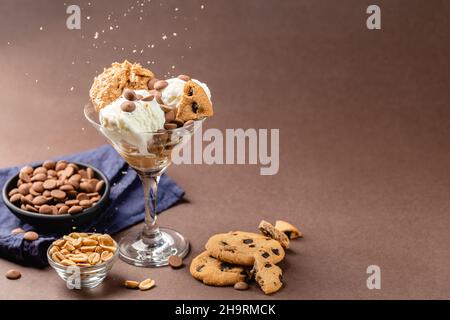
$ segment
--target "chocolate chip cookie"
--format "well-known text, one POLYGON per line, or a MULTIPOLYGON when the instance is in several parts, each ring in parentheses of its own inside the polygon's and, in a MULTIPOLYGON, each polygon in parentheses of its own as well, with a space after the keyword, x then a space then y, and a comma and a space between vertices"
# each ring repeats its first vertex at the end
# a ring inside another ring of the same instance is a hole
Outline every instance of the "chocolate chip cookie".
POLYGON ((214 235, 208 241, 205 246, 207 252, 213 257, 225 262, 247 266, 252 266, 254 262, 254 255, 260 248, 271 253, 268 257, 269 261, 275 264, 281 261, 284 257, 285 253, 283 248, 278 241, 275 240, 260 234, 238 231, 232 231, 232 232, 214 235))
POLYGON ((262 220, 259 225, 259 227, 258 227, 262 234, 272 238, 273 239, 278 241, 283 247, 285 249, 289 248, 289 239, 286 234, 285 234, 281 231, 277 229, 271 224, 268 222, 264 220, 262 220))
POLYGON ((248 275, 245 268, 241 266, 232 265, 228 263, 220 261, 210 256, 208 252, 205 251, 193 259, 190 266, 190 274, 196 279, 201 281, 205 284, 215 286, 226 286, 233 285, 239 282, 246 280, 248 275))
POLYGON ((285 221, 281 220, 277 220, 275 226, 275 228, 281 231, 286 234, 288 238, 293 239, 301 237, 303 237, 303 235, 301 231, 298 228, 291 224, 285 221))
POLYGON ((189 79, 186 83, 184 87, 184 94, 177 109, 176 120, 184 122, 191 120, 196 120, 212 116, 213 112, 212 104, 206 93, 202 87, 197 83, 189 79))
POLYGON ((256 282, 257 282, 262 290, 266 294, 271 294, 276 292, 283 286, 282 279, 282 269, 277 266, 273 263, 269 259, 271 255, 267 250, 261 249, 254 255, 254 266, 251 273, 254 273, 256 282))

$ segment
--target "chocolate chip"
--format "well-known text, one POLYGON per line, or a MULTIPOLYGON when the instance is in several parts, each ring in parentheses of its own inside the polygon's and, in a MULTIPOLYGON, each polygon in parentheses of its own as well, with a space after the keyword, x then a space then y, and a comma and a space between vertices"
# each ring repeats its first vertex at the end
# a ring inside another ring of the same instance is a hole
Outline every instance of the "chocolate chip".
POLYGON ((173 268, 179 268, 183 265, 183 261, 182 258, 176 255, 173 255, 169 257, 168 261, 169 265, 173 268))
POLYGON ((5 275, 7 279, 11 280, 15 280, 20 278, 21 276, 21 274, 18 270, 12 269, 8 271, 7 271, 5 275))
POLYGON ((12 195, 9 200, 13 203, 18 201, 21 200, 22 196, 22 195, 17 193, 17 194, 12 195))
POLYGON ((251 239, 244 239, 243 242, 245 244, 249 244, 253 243, 253 240, 251 239))
POLYGON ((143 101, 151 101, 155 98, 154 97, 153 95, 150 95, 146 96, 147 97, 140 99, 143 101))
POLYGON ((33 204, 36 205, 42 205, 47 203, 48 201, 48 199, 44 196, 39 196, 35 198, 32 201, 33 204))
POLYGON ((201 272, 201 271, 205 265, 200 265, 198 266, 197 266, 196 270, 197 272, 201 272))
POLYGON ((47 205, 42 205, 39 209, 39 213, 44 214, 52 214, 53 210, 53 208, 51 206, 47 205))
POLYGON ((175 115, 173 111, 174 110, 170 111, 166 113, 165 114, 165 120, 168 124, 169 123, 175 120, 175 115))
POLYGON ((68 211, 69 214, 76 214, 82 211, 83 209, 83 207, 79 206, 72 206, 68 211))
POLYGON ((168 86, 168 82, 164 80, 159 80, 154 83, 154 89, 159 90, 163 89, 168 86))
POLYGON ((189 89, 188 96, 193 96, 193 92, 194 94, 193 89, 192 87, 189 89))
POLYGON ((60 190, 52 190, 51 195, 54 198, 59 200, 63 200, 66 196, 66 193, 64 191, 60 190))
POLYGON ((266 268, 271 268, 272 266, 272 264, 268 263, 267 263, 263 266, 266 268))
POLYGON ((134 101, 138 98, 137 97, 134 91, 129 89, 125 89, 123 92, 123 94, 124 98, 130 101, 134 101))
POLYGON ((161 106, 160 104, 160 108, 164 111, 162 112, 167 113, 173 111, 173 108, 169 106, 163 104, 161 106))
POLYGON ((268 258, 270 255, 266 252, 264 252, 260 255, 264 258, 268 258))
POLYGON ((220 265, 220 270, 222 271, 229 270, 233 268, 233 265, 230 264, 225 262, 222 262, 220 265))
POLYGON ((122 111, 127 112, 133 112, 136 108, 135 103, 130 101, 126 101, 122 103, 120 107, 121 107, 122 111))
POLYGON ((253 244, 249 245, 250 248, 254 248, 255 246, 256 245, 253 244))
POLYGON ((182 80, 185 81, 189 81, 191 78, 187 75, 181 74, 180 76, 179 74, 177 78, 182 80))
POLYGON ((154 90, 150 90, 149 93, 155 97, 156 101, 160 104, 164 104, 164 102, 162 100, 162 96, 160 91, 156 90, 152 89, 154 90))
POLYGON ((189 126, 195 122, 193 120, 189 120, 183 124, 183 127, 185 127, 189 126))
POLYGON ((147 86, 149 90, 153 90, 154 88, 154 84, 159 80, 155 78, 152 79, 150 79, 147 84, 147 86))
POLYGON ((220 244, 226 246, 228 245, 228 243, 224 241, 220 241, 220 244))
POLYGON ((165 125, 164 123, 164 128, 167 130, 172 130, 177 128, 177 125, 174 123, 166 123, 165 125))
POLYGON ((275 255, 279 256, 280 255, 279 250, 275 248, 271 248, 271 250, 275 255))
POLYGON ((31 231, 29 231, 24 234, 23 239, 30 241, 34 241, 38 239, 39 238, 39 234, 35 233, 37 232, 31 231))
POLYGON ((46 180, 43 184, 44 189, 50 190, 54 189, 57 185, 57 181, 53 179, 48 179, 50 180, 46 180))
POLYGON ((197 113, 199 108, 198 104, 195 102, 194 101, 192 105, 191 109, 192 107, 192 112, 195 113, 197 113))

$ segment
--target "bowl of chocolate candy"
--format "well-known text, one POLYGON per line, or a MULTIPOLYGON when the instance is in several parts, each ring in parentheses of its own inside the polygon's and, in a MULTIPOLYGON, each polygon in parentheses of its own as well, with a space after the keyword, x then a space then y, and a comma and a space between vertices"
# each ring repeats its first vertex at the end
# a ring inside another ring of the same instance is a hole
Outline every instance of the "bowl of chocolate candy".
POLYGON ((99 170, 87 164, 62 160, 58 161, 47 160, 41 164, 33 166, 25 166, 20 169, 19 173, 8 180, 3 187, 2 193, 3 201, 13 214, 23 221, 39 229, 60 232, 89 224, 104 208, 108 202, 110 185, 105 175, 99 170))

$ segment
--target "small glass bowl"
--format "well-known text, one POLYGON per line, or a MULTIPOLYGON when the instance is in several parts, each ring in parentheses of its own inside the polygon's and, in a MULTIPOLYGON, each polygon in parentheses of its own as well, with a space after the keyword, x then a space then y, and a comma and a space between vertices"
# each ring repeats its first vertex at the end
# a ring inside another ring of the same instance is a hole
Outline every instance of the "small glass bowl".
POLYGON ((54 261, 51 257, 49 253, 50 250, 53 245, 50 246, 47 251, 47 258, 50 265, 57 273, 60 278, 65 281, 69 289, 73 289, 92 288, 96 287, 103 282, 107 275, 118 258, 119 254, 118 246, 116 241, 114 241, 114 244, 117 249, 114 253, 114 256, 109 260, 105 262, 95 265, 88 267, 83 266, 79 267, 79 277, 80 275, 79 287, 77 287, 77 282, 75 278, 77 272, 72 268, 76 266, 65 266, 61 264, 54 261))

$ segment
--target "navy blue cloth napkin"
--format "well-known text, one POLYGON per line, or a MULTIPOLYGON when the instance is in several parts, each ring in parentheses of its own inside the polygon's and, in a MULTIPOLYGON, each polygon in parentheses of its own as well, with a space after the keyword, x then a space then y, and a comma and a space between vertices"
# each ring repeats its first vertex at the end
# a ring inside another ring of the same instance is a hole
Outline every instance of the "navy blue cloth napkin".
MULTIPOLYGON (((135 171, 131 168, 125 162, 110 145, 105 145, 93 150, 54 159, 63 159, 90 164, 103 172, 111 182, 110 204, 86 230, 76 230, 114 234, 143 220, 144 216, 144 198, 142 185, 135 171)), ((23 234, 11 235, 11 230, 21 226, 25 231, 34 230, 32 226, 23 223, 8 210, 0 196, 0 256, 24 264, 40 267, 47 265, 46 252, 48 246, 60 235, 56 234, 40 234, 40 238, 32 243, 23 239, 23 234)), ((165 173, 160 180, 157 197, 157 209, 158 213, 172 206, 184 196, 184 191, 172 180, 165 173)), ((18 173, 20 167, 0 168, 0 185, 3 186, 9 178, 18 173)))

